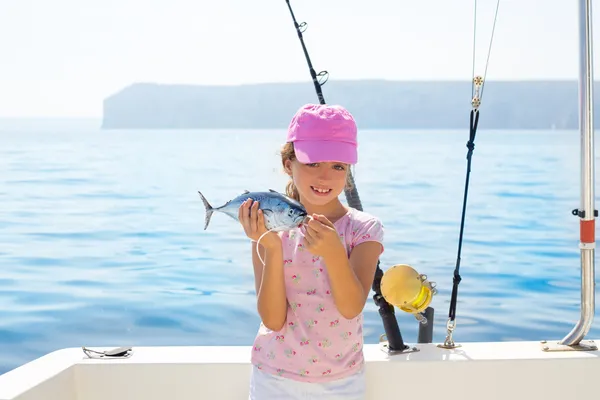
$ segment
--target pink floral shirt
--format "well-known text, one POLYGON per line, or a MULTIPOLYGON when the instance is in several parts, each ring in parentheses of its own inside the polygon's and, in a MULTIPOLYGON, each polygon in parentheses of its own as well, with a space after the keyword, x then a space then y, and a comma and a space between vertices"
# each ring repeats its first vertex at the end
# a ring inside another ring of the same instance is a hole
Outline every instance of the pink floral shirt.
MULTIPOLYGON (((315 256, 305 249, 302 231, 298 228, 281 234, 283 247, 285 280, 288 306, 286 323, 280 331, 271 331, 261 323, 252 351, 252 363, 265 372, 275 374, 292 379, 312 382, 333 380, 348 376, 358 371, 364 362, 362 349, 363 343, 362 313, 349 321, 339 313, 334 302, 325 264, 320 257, 315 256)), ((376 218, 366 213, 350 208, 348 213, 334 224, 349 256, 354 247, 365 241, 376 241, 382 243, 384 232, 382 223, 376 218)))

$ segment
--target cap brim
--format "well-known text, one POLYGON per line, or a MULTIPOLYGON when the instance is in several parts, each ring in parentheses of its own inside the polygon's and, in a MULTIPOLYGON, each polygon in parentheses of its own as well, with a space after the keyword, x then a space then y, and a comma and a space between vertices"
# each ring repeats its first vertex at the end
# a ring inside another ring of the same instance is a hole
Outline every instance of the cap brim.
POLYGON ((357 148, 355 144, 335 141, 324 141, 294 141, 294 149, 297 160, 304 164, 323 162, 338 162, 350 164, 356 164, 357 160, 357 148))

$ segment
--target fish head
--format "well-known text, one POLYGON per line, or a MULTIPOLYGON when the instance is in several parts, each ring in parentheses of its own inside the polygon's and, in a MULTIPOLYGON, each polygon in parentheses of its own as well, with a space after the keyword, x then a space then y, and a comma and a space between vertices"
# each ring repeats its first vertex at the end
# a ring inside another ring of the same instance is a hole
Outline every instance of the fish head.
POLYGON ((292 229, 300 226, 307 220, 308 216, 306 209, 300 204, 296 205, 292 204, 287 206, 285 212, 283 216, 283 223, 288 229, 292 229))
POLYGON ((274 229, 278 231, 285 231, 300 227, 301 226, 308 221, 308 214, 304 206, 298 201, 292 198, 271 190, 266 197, 271 201, 277 205, 274 207, 275 211, 273 216, 273 220, 274 229))
POLYGON ((291 207, 290 209, 291 211, 290 216, 293 223, 293 227, 299 227, 305 223, 309 220, 308 214, 304 208, 303 206, 302 208, 296 207, 291 207))
POLYGON ((304 206, 298 201, 292 198, 282 194, 276 194, 283 199, 284 206, 283 207, 285 211, 284 214, 285 225, 290 229, 298 227, 307 222, 308 214, 304 206))

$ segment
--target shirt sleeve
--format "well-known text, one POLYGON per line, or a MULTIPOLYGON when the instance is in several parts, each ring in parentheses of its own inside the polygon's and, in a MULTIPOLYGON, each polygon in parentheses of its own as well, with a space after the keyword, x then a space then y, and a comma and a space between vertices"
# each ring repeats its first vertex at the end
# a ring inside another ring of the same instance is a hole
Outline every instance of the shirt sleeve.
POLYGON ((373 216, 365 221, 361 221, 356 227, 353 231, 353 236, 351 244, 351 249, 362 243, 370 241, 374 241, 381 244, 381 253, 383 253, 384 247, 383 241, 384 237, 384 227, 382 222, 378 219, 373 216))

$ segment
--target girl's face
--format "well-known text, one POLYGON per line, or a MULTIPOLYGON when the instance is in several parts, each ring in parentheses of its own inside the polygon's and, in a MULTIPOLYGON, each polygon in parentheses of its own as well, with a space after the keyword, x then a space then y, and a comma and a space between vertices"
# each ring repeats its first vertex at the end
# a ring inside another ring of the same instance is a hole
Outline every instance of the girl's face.
POLYGON ((345 188, 349 165, 337 162, 325 162, 309 164, 303 164, 295 160, 287 160, 285 163, 285 170, 292 178, 302 200, 314 205, 323 205, 327 204, 338 197, 345 188))

